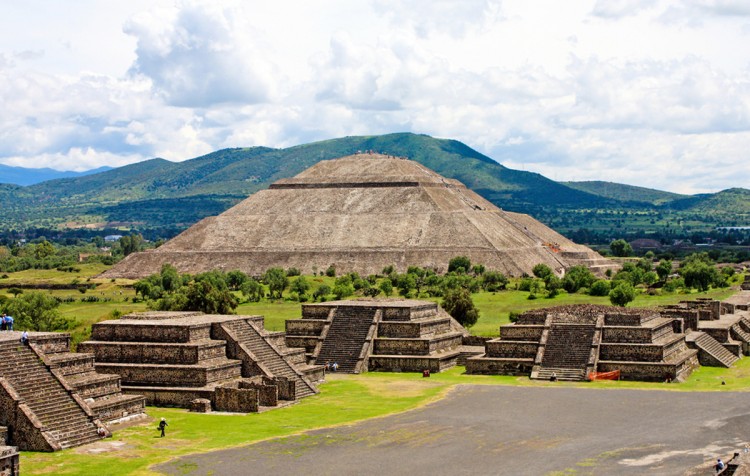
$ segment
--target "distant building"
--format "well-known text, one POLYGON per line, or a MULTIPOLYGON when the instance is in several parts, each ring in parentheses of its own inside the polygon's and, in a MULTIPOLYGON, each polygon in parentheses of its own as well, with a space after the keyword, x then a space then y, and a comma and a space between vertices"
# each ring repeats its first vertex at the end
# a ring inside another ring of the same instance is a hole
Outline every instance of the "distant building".
POLYGON ((116 242, 120 240, 123 236, 124 235, 108 235, 104 237, 105 242, 116 242))
POLYGON ((659 250, 662 246, 658 240, 641 238, 642 239, 637 239, 630 242, 631 247, 635 250, 659 250))

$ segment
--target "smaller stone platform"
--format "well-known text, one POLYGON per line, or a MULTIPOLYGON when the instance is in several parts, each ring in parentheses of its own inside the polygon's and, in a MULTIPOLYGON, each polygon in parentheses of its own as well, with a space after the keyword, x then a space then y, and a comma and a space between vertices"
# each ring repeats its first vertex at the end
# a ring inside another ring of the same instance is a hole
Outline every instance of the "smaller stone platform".
POLYGON ((592 372, 606 372, 619 371, 621 379, 644 380, 680 380, 686 378, 698 364, 698 351, 687 347, 685 336, 681 331, 681 324, 676 319, 662 316, 658 311, 646 309, 625 309, 606 306, 582 305, 552 307, 526 312, 513 324, 500 326, 500 338, 487 341, 485 356, 467 358, 467 373, 480 374, 529 375, 532 379, 583 380, 592 372))
POLYGON ((278 345, 278 336, 263 329, 263 316, 211 315, 192 312, 148 312, 127 315, 118 320, 106 321, 92 325, 92 340, 80 344, 79 348, 95 355, 97 370, 119 375, 122 379, 124 392, 143 394, 150 405, 191 408, 192 402, 198 399, 209 400, 217 411, 256 412, 263 407, 276 407, 283 401, 292 401, 318 392, 309 376, 323 375, 322 368, 299 363, 299 352, 278 345))
POLYGON ((469 333, 434 302, 410 300, 382 300, 362 299, 302 305, 302 318, 286 321, 286 341, 288 346, 305 348, 309 359, 319 365, 337 363, 341 372, 355 373, 378 370, 382 371, 439 372, 455 365, 461 353, 462 338, 469 333))

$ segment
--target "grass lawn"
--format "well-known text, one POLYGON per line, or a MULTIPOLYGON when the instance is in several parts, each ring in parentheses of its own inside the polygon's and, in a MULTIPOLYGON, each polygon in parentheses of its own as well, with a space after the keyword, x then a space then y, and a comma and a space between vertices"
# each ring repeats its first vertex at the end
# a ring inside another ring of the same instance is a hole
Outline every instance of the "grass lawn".
POLYGON ((695 372, 686 383, 600 382, 589 383, 539 382, 523 377, 497 376, 472 376, 463 374, 463 366, 424 379, 418 374, 380 373, 376 372, 359 375, 329 375, 329 381, 320 386, 321 393, 289 407, 258 414, 239 415, 197 414, 178 409, 148 408, 150 421, 118 431, 113 438, 95 444, 54 453, 23 452, 21 465, 25 475, 150 475, 149 467, 182 455, 250 444, 266 439, 291 435, 313 429, 345 424, 413 409, 439 398, 457 384, 553 386, 573 386, 591 388, 634 388, 650 390, 693 391, 750 391, 750 358, 740 360, 732 369, 704 367, 695 372), (166 417, 169 423, 167 438, 157 438, 156 419, 161 417, 166 417))

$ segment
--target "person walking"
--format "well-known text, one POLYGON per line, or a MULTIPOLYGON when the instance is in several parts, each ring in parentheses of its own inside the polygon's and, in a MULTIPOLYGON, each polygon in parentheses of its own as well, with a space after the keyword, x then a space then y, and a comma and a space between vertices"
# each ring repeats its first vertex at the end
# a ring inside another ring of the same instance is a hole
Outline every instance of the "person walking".
POLYGON ((4 315, 4 318, 3 318, 5 329, 9 331, 13 331, 14 319, 12 316, 8 315, 4 315))
POLYGON ((168 425, 165 418, 161 418, 161 420, 158 426, 159 431, 160 429, 161 435, 160 437, 164 437, 165 435, 165 429, 168 425))

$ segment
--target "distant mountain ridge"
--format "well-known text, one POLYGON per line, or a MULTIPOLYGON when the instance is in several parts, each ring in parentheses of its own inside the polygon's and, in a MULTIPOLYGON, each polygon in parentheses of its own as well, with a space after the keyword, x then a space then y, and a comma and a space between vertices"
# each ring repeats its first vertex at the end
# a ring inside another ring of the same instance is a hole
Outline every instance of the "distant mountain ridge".
POLYGON ((24 187, 7 184, 0 185, 0 229, 56 224, 78 226, 89 223, 130 223, 140 228, 185 228, 206 216, 215 215, 279 179, 293 176, 322 160, 336 158, 368 150, 412 159, 444 176, 456 179, 505 210, 527 213, 562 232, 584 228, 588 228, 619 233, 627 217, 638 217, 638 229, 672 228, 682 221, 675 213, 690 214, 690 221, 708 229, 721 225, 738 225, 750 220, 750 190, 732 189, 714 194, 687 196, 627 185, 602 182, 580 182, 558 183, 539 174, 510 169, 458 141, 408 133, 396 133, 377 136, 344 137, 281 149, 258 147, 225 149, 182 162, 153 159, 89 175, 51 180, 24 187))
POLYGON ((105 166, 81 172, 69 171, 61 171, 49 168, 28 168, 11 166, 0 164, 0 184, 8 184, 26 186, 61 178, 79 177, 104 172, 112 169, 112 167, 105 166))

